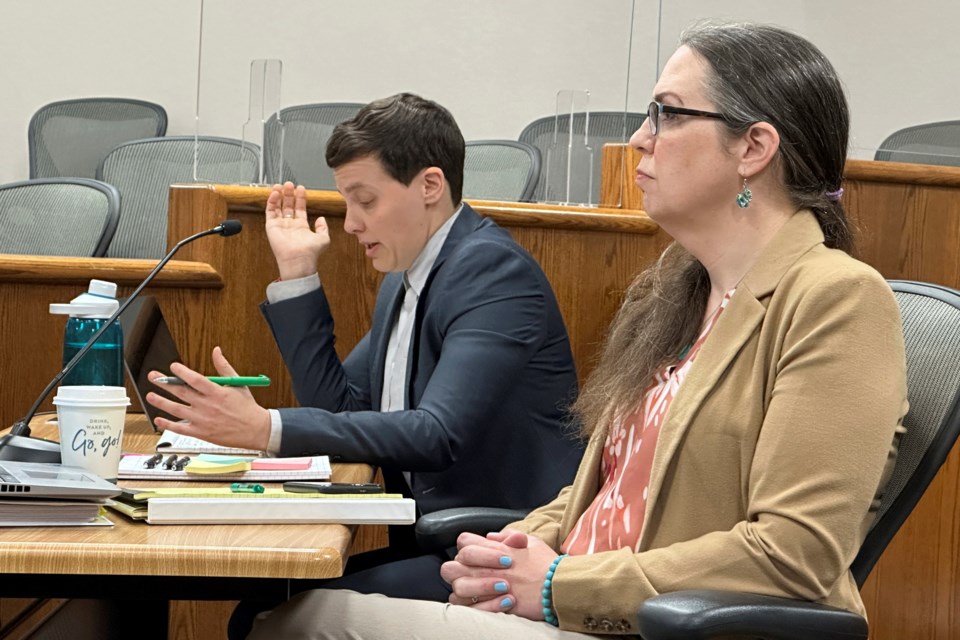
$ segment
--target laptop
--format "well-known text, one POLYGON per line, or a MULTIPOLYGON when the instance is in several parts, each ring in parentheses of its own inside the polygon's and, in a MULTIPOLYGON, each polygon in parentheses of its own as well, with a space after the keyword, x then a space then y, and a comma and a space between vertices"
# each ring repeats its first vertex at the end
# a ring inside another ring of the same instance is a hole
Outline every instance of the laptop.
POLYGON ((146 394, 151 391, 168 398, 175 399, 159 385, 155 385, 147 379, 149 372, 154 370, 169 374, 171 362, 182 362, 178 349, 156 299, 152 296, 141 296, 134 300, 124 311, 119 318, 123 332, 124 344, 124 364, 135 395, 155 431, 154 419, 159 416, 175 422, 180 419, 159 409, 145 401, 146 394))
POLYGON ((0 499, 16 498, 103 499, 118 495, 122 491, 119 487, 93 474, 75 467, 69 467, 58 464, 20 462, 4 460, 0 462, 0 499))

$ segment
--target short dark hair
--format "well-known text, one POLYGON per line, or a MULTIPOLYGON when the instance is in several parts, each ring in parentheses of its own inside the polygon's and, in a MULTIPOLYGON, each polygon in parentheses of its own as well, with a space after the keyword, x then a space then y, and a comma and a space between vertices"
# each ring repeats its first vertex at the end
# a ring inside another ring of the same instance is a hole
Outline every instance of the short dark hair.
POLYGON ((365 156, 376 157, 390 176, 408 186, 417 174, 425 168, 435 166, 441 169, 450 187, 450 194, 454 207, 460 203, 462 196, 465 143, 462 133, 450 112, 439 104, 410 93, 402 93, 374 101, 365 106, 351 119, 337 125, 328 141, 326 149, 326 162, 333 169, 365 156))

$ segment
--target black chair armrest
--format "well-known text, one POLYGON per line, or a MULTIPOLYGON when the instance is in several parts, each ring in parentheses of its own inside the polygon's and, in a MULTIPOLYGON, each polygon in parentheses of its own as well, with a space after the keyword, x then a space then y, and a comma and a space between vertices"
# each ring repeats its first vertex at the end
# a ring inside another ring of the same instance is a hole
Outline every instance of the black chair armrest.
POLYGON ((441 510, 424 515, 415 524, 415 533, 419 546, 426 551, 435 551, 455 546, 458 535, 466 531, 482 535, 492 531, 498 531, 508 524, 523 519, 529 511, 500 508, 475 507, 465 507, 441 510))
POLYGON ((815 603, 784 598, 746 593, 704 590, 690 590, 663 594, 649 599, 640 605, 638 616, 638 629, 644 640, 695 640, 737 636, 755 637, 764 640, 867 640, 868 628, 865 618, 849 611, 815 603))

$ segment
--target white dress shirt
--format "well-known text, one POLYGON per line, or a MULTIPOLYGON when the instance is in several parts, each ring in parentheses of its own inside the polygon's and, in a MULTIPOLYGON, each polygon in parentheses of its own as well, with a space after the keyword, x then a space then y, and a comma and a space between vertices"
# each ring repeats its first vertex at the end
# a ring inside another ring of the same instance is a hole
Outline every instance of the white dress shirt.
MULTIPOLYGON (((405 289, 404 299, 396 320, 392 326, 386 353, 381 401, 381 412, 406 410, 404 399, 407 385, 406 375, 412 329, 415 324, 417 303, 421 292, 452 227, 462 208, 462 204, 454 213, 430 238, 409 269, 403 273, 403 282, 405 289)), ((305 277, 286 281, 277 281, 268 285, 266 292, 268 302, 272 304, 311 292, 321 287, 319 275, 315 273, 305 277)), ((282 422, 278 411, 270 408, 271 429, 267 452, 274 455, 279 452, 282 433, 282 422)))

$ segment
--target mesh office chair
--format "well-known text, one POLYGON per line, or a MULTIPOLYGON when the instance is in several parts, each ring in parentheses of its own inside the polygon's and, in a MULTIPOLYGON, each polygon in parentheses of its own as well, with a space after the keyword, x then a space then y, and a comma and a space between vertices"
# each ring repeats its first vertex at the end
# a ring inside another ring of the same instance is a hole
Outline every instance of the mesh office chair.
POLYGON ((280 110, 280 119, 275 113, 266 121, 264 132, 264 158, 265 180, 271 184, 287 181, 313 189, 336 190, 332 171, 325 162, 326 145, 335 125, 353 117, 364 105, 360 103, 317 103, 288 107, 280 110))
POLYGON ((99 257, 104 255, 117 227, 120 208, 120 194, 114 186, 91 179, 75 178, 46 178, 0 185, 0 253, 58 256, 86 256, 99 257))
POLYGON ((464 171, 463 197, 467 199, 494 200, 516 202, 530 202, 533 198, 540 172, 540 154, 537 148, 525 143, 507 140, 467 141, 464 171))
POLYGON ((949 166, 960 166, 960 120, 955 120, 918 125, 896 131, 883 141, 875 154, 875 160, 949 166))
MULTIPOLYGON (((903 422, 907 429, 901 440, 898 458, 877 517, 850 569, 859 587, 864 583, 877 560, 919 500, 945 460, 960 433, 960 323, 960 292, 932 284, 895 280, 890 282, 900 308, 906 347, 909 411, 903 422)), ((734 636, 770 640, 866 640, 869 631, 866 620, 851 612, 811 602, 754 594, 707 590, 695 590, 662 594, 639 604, 638 631, 645 640, 698 640, 734 636)), ((416 524, 417 539, 423 547, 437 550, 454 546, 458 532, 469 531, 481 534, 498 529, 525 516, 523 511, 483 508, 458 508, 429 513, 416 524)))
POLYGON ((58 177, 79 177, 94 178, 99 165, 112 148, 126 141, 164 135, 167 127, 167 115, 163 107, 157 104, 138 100, 115 98, 88 98, 55 102, 41 107, 31 118, 28 129, 29 157, 29 178, 58 177))
MULTIPOLYGON (((195 136, 171 136, 133 141, 119 145, 108 154, 98 171, 98 178, 117 187, 122 197, 122 214, 120 224, 107 252, 108 257, 141 258, 161 258, 167 250, 167 217, 170 184, 194 182, 195 136)), ((259 172, 260 155, 257 146, 234 139, 200 136, 197 140, 197 175, 200 180, 222 183, 255 182, 259 172)))
POLYGON ((520 134, 518 139, 539 149, 542 163, 540 175, 534 196, 534 201, 547 202, 563 202, 596 204, 599 200, 602 160, 602 148, 605 143, 620 143, 628 141, 631 136, 642 124, 647 114, 631 112, 591 112, 588 119, 586 113, 573 113, 573 141, 576 150, 571 160, 575 166, 570 179, 568 200, 566 179, 568 152, 568 135, 571 130, 571 114, 542 117, 528 124, 520 134), (589 161, 592 168, 592 175, 583 168, 583 163, 588 161, 589 152, 583 149, 584 140, 592 153, 592 157, 589 161))

